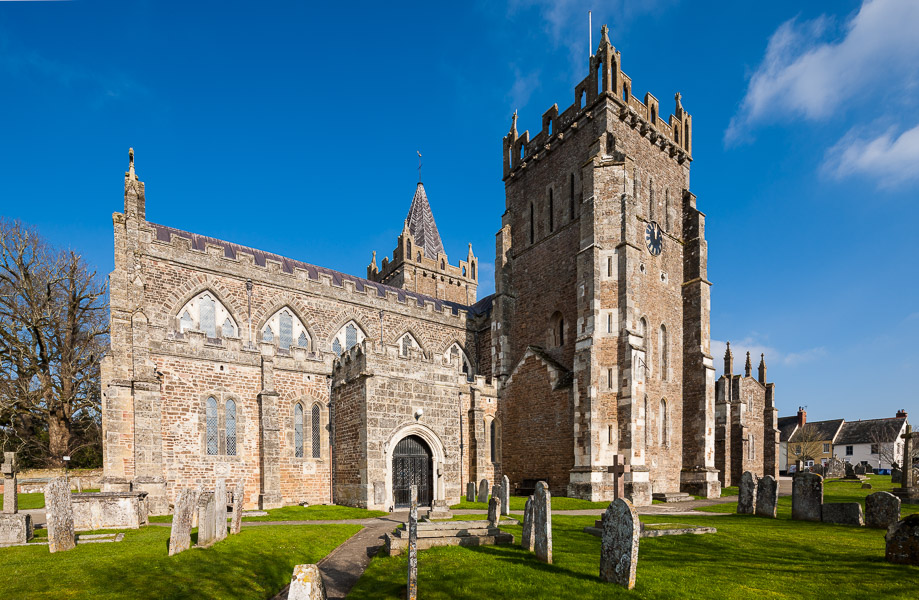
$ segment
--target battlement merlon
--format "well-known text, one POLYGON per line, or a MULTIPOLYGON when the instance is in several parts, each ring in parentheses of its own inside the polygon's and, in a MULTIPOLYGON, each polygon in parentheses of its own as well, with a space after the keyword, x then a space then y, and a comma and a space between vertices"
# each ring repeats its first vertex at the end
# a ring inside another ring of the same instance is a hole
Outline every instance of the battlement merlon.
POLYGON ((373 252, 372 260, 367 270, 367 278, 372 281, 386 284, 396 272, 405 265, 419 267, 467 283, 478 284, 478 261, 472 250, 471 242, 469 245, 466 259, 458 261, 456 266, 450 264, 447 254, 439 251, 436 256, 427 256, 424 248, 416 244, 414 237, 409 231, 403 230, 398 239, 397 245, 392 253, 392 259, 384 256, 380 268, 376 267, 376 251, 373 252))
POLYGON ((557 103, 543 114, 541 131, 531 139, 528 129, 518 136, 516 124, 518 114, 514 113, 510 131, 503 139, 504 180, 518 169, 526 166, 527 160, 543 150, 551 150, 552 142, 563 139, 571 128, 576 128, 581 119, 590 115, 596 104, 605 99, 611 100, 618 106, 619 117, 652 143, 681 164, 692 159, 692 116, 683 109, 680 93, 675 94, 675 110, 666 121, 660 116, 658 99, 646 92, 644 102, 633 96, 631 79, 621 69, 621 55, 610 43, 605 24, 601 30, 601 40, 596 53, 589 58, 589 75, 575 87, 574 103, 559 115, 557 103))
POLYGON ((462 370, 462 363, 458 361, 450 361, 435 353, 412 348, 406 355, 398 344, 381 343, 377 340, 367 338, 333 360, 332 379, 335 387, 361 377, 371 377, 378 373, 389 374, 401 372, 407 377, 413 378, 449 380, 455 377, 455 384, 464 388, 474 387, 496 396, 496 388, 491 380, 483 376, 474 376, 470 381, 462 370), (380 368, 381 363, 386 367, 380 368))

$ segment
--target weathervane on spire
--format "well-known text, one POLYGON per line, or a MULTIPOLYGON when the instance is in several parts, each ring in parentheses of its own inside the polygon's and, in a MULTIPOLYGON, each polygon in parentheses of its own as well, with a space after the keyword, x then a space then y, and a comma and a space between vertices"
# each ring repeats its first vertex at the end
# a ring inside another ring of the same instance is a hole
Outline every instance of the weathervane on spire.
POLYGON ((419 158, 418 165, 418 178, 419 184, 422 180, 421 177, 422 159, 422 155, 420 151, 416 151, 419 158))

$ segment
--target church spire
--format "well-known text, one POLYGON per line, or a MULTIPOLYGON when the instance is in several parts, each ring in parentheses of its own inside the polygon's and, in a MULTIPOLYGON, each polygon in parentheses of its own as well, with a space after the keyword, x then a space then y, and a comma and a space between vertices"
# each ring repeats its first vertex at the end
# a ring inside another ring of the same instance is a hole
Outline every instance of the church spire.
POLYGON ((425 256, 429 258, 436 258, 439 253, 444 253, 444 249, 425 191, 423 184, 418 182, 416 189, 408 214, 405 220, 405 226, 414 239, 416 247, 423 249, 425 256))

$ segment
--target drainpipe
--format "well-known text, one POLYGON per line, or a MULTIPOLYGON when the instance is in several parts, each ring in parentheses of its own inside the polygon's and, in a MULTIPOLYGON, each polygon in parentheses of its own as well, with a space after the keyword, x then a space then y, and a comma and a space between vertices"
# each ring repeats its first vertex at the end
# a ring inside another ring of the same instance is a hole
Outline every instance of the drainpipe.
POLYGON ((460 454, 460 465, 461 481, 460 483, 461 487, 460 491, 461 495, 465 492, 463 487, 466 483, 463 479, 462 474, 465 468, 464 461, 464 440, 463 419, 462 390, 458 394, 459 423, 460 443, 459 442, 460 454))
POLYGON ((329 403, 329 422, 328 426, 329 436, 329 462, 330 484, 330 502, 334 504, 334 431, 333 425, 334 421, 333 416, 334 415, 332 397, 332 377, 330 374, 328 377, 329 403))

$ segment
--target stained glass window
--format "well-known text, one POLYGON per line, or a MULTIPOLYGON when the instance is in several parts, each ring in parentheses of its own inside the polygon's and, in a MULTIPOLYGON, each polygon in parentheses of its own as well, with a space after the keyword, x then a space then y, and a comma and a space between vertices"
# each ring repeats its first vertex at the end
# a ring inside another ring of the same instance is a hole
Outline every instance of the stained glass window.
POLYGON ((215 306, 215 302, 210 296, 202 296, 199 301, 200 329, 206 333, 207 337, 212 338, 216 338, 215 306))
POLYGON ((303 457, 303 409, 300 404, 296 404, 294 411, 294 437, 295 457, 303 457))
POLYGON ((312 452, 312 458, 320 458, 321 454, 321 432, 320 428, 321 424, 320 419, 320 409, 318 405, 313 405, 311 413, 312 452))
POLYGON ((217 402, 215 398, 209 397, 206 402, 206 447, 208 455, 217 455, 219 446, 218 433, 218 415, 217 402))
POLYGON ((236 422, 236 403, 232 400, 227 400, 225 408, 226 426, 226 454, 229 456, 236 456, 237 431, 236 422))

